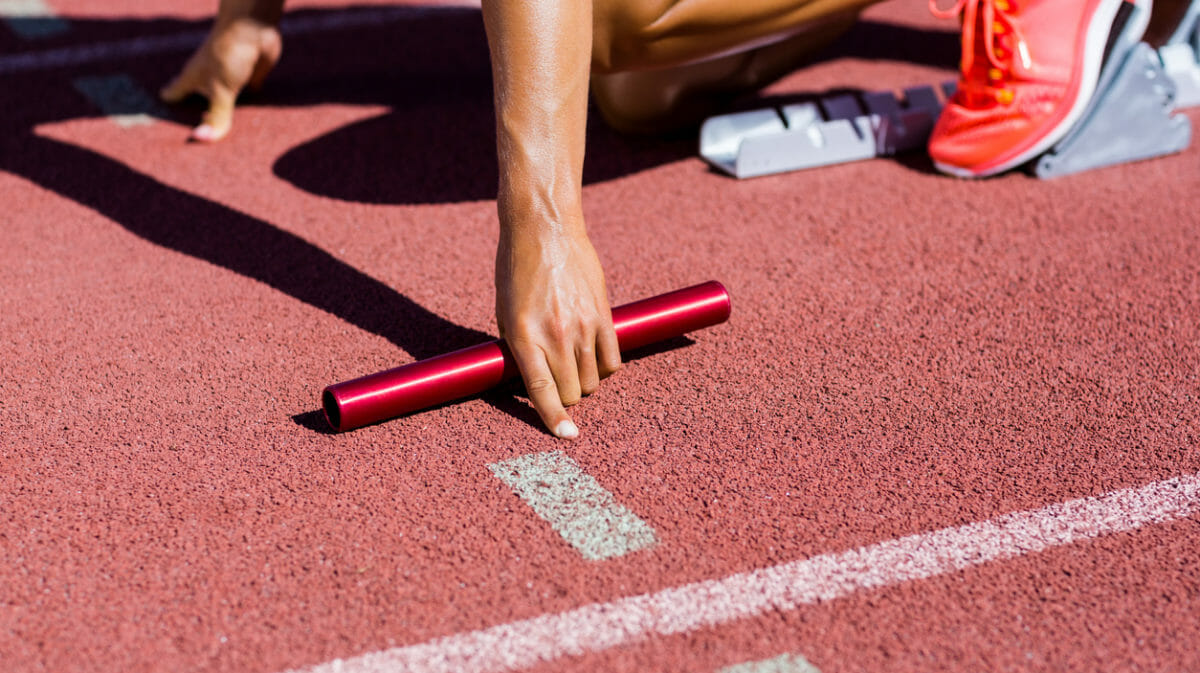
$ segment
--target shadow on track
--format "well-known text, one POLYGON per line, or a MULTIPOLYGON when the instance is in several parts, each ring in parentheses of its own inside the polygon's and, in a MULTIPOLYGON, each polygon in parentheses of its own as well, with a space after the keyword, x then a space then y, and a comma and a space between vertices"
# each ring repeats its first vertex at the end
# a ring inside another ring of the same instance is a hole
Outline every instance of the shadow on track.
MULTIPOLYGON (((505 383, 478 396, 495 408, 539 430, 549 436, 549 432, 540 419, 536 411, 528 401, 528 396, 521 381, 517 379, 505 383)), ((694 345, 695 341, 686 336, 679 336, 623 353, 623 362, 628 363, 665 352, 680 350, 694 345)), ((318 410, 294 414, 291 418, 295 424, 322 434, 334 435, 339 433, 330 426, 323 411, 318 410)), ((454 400, 430 408, 434 409, 452 406, 462 400, 454 400)), ((401 417, 419 414, 431 409, 426 409, 406 414, 401 417)), ((374 424, 386 422, 394 419, 385 419, 374 424)))
POLYGON ((270 286, 301 301, 339 317, 360 328, 384 337, 418 359, 487 340, 490 335, 455 325, 294 234, 220 204, 167 186, 99 153, 53 139, 32 135, 23 144, 23 150, 0 159, 0 167, 18 174, 102 214, 147 241, 201 259, 270 286))
MULTIPOLYGON (((447 203, 494 198, 497 181, 488 52, 479 11, 471 8, 391 7, 395 21, 373 24, 340 20, 377 14, 379 7, 289 12, 285 26, 286 55, 261 95, 249 97, 243 104, 276 107, 337 103, 389 106, 393 112, 344 127, 287 151, 274 165, 276 174, 307 191, 344 200, 396 204, 447 203)), ((166 36, 186 37, 153 55, 123 55, 64 65, 0 70, 10 102, 0 117, 0 170, 6 170, 100 213, 147 241, 201 259, 262 283, 386 339, 418 359, 489 340, 492 336, 456 325, 287 230, 204 198, 170 187, 107 156, 33 133, 37 125, 96 115, 96 111, 71 85, 72 77, 128 72, 150 91, 171 78, 208 28, 208 21, 73 19, 69 33, 39 41, 36 49, 52 51, 166 36)), ((605 181, 694 155, 694 138, 643 139, 622 137, 597 121, 589 125, 585 184, 605 181)), ((954 33, 931 33, 887 24, 861 22, 820 57, 899 58, 941 66, 956 49, 954 33)), ((484 397, 505 412, 540 428, 536 414, 509 395, 484 397)), ((29 45, 0 30, 0 60, 28 58, 29 45)), ((163 116, 185 124, 196 123, 198 108, 178 107, 163 116)), ((292 417, 302 427, 318 430, 319 410, 292 417)))
MULTIPOLYGON (((347 125, 289 150, 272 167, 277 176, 308 192, 347 201, 383 204, 430 204, 492 199, 498 181, 489 61, 481 21, 476 10, 450 9, 416 17, 404 28, 406 57, 381 70, 379 63, 356 53, 361 49, 373 49, 362 41, 340 56, 361 64, 354 72, 324 73, 325 64, 314 60, 285 75, 269 93, 271 104, 306 105, 333 100, 392 105, 393 111, 347 125), (314 76, 321 84, 312 87, 314 76)), ((629 137, 616 133, 599 120, 599 114, 590 114, 583 179, 585 185, 607 181, 696 155, 696 129, 685 129, 666 138, 629 137)), ((842 58, 905 60, 932 66, 952 63, 958 52, 958 33, 934 32, 872 21, 861 21, 809 64, 842 58)), ((804 92, 778 100, 751 95, 739 97, 732 107, 745 109, 814 98, 819 92, 804 92)), ((290 52, 305 60, 324 49, 315 41, 304 41, 290 52)), ((857 90, 841 90, 836 93, 863 93, 857 90)))

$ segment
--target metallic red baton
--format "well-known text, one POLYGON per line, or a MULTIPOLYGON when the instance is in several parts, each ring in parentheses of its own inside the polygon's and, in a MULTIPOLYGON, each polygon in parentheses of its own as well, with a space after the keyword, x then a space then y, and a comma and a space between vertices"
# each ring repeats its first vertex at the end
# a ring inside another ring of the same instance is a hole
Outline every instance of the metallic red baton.
MULTIPOLYGON (((327 420, 335 430, 345 431, 483 392, 520 374, 504 340, 496 340, 327 387, 322 393, 322 403, 327 420)), ((621 351, 629 351, 728 320, 732 308, 729 294, 720 282, 710 281, 705 283, 613 308, 612 316, 621 351)))

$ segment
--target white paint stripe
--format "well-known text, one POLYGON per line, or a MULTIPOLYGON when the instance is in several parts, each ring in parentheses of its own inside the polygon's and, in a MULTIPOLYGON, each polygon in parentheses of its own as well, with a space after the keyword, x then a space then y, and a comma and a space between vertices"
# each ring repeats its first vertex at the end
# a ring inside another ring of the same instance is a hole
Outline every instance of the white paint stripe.
POLYGON ((43 0, 0 0, 0 16, 19 37, 29 40, 41 39, 63 34, 69 30, 69 23, 58 16, 52 8, 43 0))
POLYGON ((73 86, 115 123, 124 128, 154 123, 153 117, 164 117, 166 112, 154 97, 126 73, 108 76, 82 77, 73 80, 73 86))
POLYGON ((653 529, 641 519, 615 500, 614 496, 561 451, 523 455, 490 465, 488 469, 517 492, 527 504, 587 560, 603 560, 621 556, 653 545, 657 541, 653 529))
MULTIPOLYGON (((199 46, 207 36, 208 30, 196 30, 167 35, 138 37, 131 39, 0 56, 0 75, 58 68, 65 68, 111 61, 130 60, 149 55, 190 51, 199 46)), ((470 3, 461 5, 379 7, 373 9, 322 13, 315 16, 284 17, 280 28, 285 37, 375 26, 409 20, 439 11, 463 10, 470 3)))
POLYGON ((720 673, 821 673, 818 669, 802 656, 798 654, 786 654, 770 659, 733 665, 720 669, 720 673))
POLYGON ((511 671, 570 655, 578 655, 642 641, 652 637, 683 633, 850 595, 860 590, 886 587, 945 574, 997 560, 1009 559, 1102 536, 1174 521, 1200 512, 1200 473, 1004 516, 988 521, 914 535, 845 552, 828 554, 714 580, 704 581, 647 594, 444 637, 421 644, 390 649, 302 669, 306 673, 442 673, 511 671))

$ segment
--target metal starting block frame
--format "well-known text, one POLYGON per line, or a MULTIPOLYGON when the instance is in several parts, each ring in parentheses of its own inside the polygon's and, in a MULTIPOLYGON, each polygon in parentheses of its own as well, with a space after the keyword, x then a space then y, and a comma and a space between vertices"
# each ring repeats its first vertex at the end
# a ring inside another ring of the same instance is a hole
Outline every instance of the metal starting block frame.
POLYGON ((945 101, 954 93, 955 82, 941 85, 941 94, 932 85, 906 88, 902 99, 884 91, 823 97, 815 101, 711 117, 702 124, 700 135, 700 155, 713 166, 739 179, 896 154, 915 150, 924 146, 945 101))
MULTIPOLYGON (((706 120, 700 130, 700 155, 712 166, 739 179, 923 150, 944 102, 954 94, 954 82, 906 89, 901 99, 886 91, 836 95, 790 105, 715 116, 706 120)), ((1093 100, 1070 132, 1047 152, 1030 163, 1039 178, 1050 178, 1115 164, 1160 156, 1184 150, 1191 140, 1191 120, 1173 111, 1200 104, 1200 0, 1193 1, 1177 32, 1158 51, 1137 40, 1118 37, 1100 77, 1093 100)))

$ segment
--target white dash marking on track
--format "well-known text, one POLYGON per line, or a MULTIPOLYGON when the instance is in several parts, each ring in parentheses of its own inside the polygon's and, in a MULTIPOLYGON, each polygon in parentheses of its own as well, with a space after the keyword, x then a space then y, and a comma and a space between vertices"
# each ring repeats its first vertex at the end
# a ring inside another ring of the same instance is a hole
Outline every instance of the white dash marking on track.
POLYGON ((76 78, 72 83, 75 88, 105 114, 111 121, 124 128, 142 125, 152 124, 155 117, 162 117, 167 114, 155 97, 142 87, 130 76, 125 73, 107 76, 91 76, 76 78))
POLYGON ((909 536, 843 552, 831 553, 753 571, 545 615, 313 666, 291 673, 461 673, 493 673, 516 670, 571 655, 579 655, 752 618, 774 611, 792 610, 804 605, 847 597, 859 591, 888 587, 951 573, 982 564, 1014 558, 1107 535, 1175 521, 1200 513, 1200 473, 998 517, 986 521, 909 536))
POLYGON ((821 673, 817 668, 801 655, 797 654, 784 654, 770 659, 743 663, 729 666, 720 669, 719 673, 821 673))
POLYGON ((591 476, 584 472, 577 463, 560 451, 554 451, 521 456, 490 465, 489 469, 516 492, 529 506, 587 560, 603 560, 621 556, 652 546, 656 541, 655 533, 650 526, 620 503, 591 476))
POLYGON ((66 33, 69 29, 69 23, 63 19, 43 0, 0 0, 0 18, 20 37, 27 40, 33 40, 52 37, 66 33))

